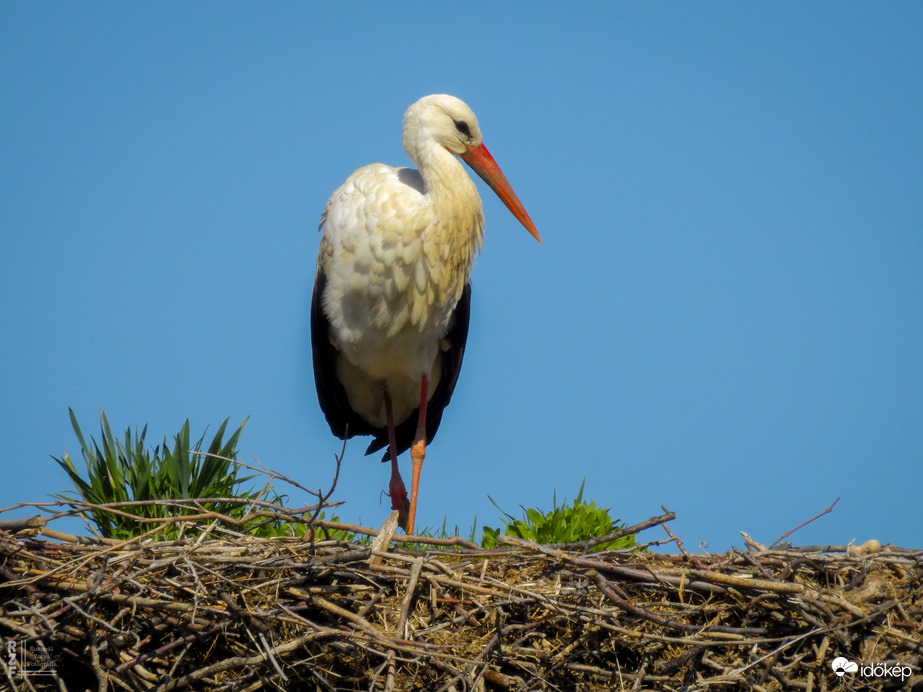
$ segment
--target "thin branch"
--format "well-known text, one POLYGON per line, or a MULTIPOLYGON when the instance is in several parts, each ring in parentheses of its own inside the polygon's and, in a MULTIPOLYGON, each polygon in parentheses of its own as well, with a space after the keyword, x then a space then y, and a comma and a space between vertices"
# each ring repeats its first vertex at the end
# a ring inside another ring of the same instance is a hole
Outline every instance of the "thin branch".
POLYGON ((807 520, 790 530, 784 533, 769 546, 771 548, 776 546, 783 540, 796 531, 810 523, 831 512, 840 499, 838 496, 829 507, 815 516, 807 520))
POLYGON ((267 475, 270 480, 280 480, 306 493, 314 496, 320 499, 320 495, 286 476, 276 471, 266 469, 258 460, 254 459, 258 465, 254 466, 242 461, 205 452, 192 452, 201 456, 211 457, 236 464, 245 468, 267 475))
POLYGON ((631 613, 656 624, 664 627, 692 632, 706 632, 751 636, 765 636, 769 632, 764 628, 728 627, 717 625, 695 625, 661 617, 645 609, 638 607, 616 592, 616 587, 599 573, 594 573, 594 581, 607 598, 621 608, 631 613))
POLYGON ((0 530, 11 531, 17 531, 25 529, 39 529, 44 527, 47 523, 46 519, 38 515, 33 515, 35 516, 10 519, 0 519, 0 530))

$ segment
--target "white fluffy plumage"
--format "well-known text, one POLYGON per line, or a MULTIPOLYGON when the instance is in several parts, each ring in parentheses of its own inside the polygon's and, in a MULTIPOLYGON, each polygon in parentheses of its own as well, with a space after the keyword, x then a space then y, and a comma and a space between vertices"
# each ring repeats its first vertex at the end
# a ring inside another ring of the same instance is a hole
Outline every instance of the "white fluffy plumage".
POLYGON ((343 384, 353 410, 374 425, 386 425, 382 382, 391 394, 396 422, 405 419, 419 404, 420 374, 429 373, 431 394, 438 385, 441 345, 453 312, 470 275, 475 254, 481 248, 484 224, 481 200, 475 186, 456 154, 481 144, 482 137, 474 114, 463 101, 448 95, 430 95, 409 107, 404 118, 403 145, 418 170, 373 164, 357 169, 330 197, 322 218, 323 233, 317 265, 327 278, 321 305, 330 324, 331 339, 341 354, 337 364, 337 376, 343 384))

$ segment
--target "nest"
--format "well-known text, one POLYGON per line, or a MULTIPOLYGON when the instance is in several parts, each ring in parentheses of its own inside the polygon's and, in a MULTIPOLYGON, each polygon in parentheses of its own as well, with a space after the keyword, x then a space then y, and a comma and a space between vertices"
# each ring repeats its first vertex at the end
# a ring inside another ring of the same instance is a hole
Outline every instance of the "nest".
MULTIPOLYGON (((374 545, 326 540, 320 528, 338 528, 374 536, 381 532, 316 521, 306 538, 260 538, 203 532, 193 538, 166 541, 88 539, 55 532, 37 519, 9 521, 0 533, 0 634, 4 672, 0 689, 33 690, 425 690, 743 690, 908 689, 923 685, 923 553, 889 547, 765 548, 750 542, 748 550, 708 555, 592 552, 582 545, 542 546, 517 542, 489 552, 462 541, 418 540, 410 550, 388 529, 374 545), (832 663, 840 657, 859 666, 836 675, 832 663)), ((627 530, 643 530, 672 518, 666 514, 627 530)))

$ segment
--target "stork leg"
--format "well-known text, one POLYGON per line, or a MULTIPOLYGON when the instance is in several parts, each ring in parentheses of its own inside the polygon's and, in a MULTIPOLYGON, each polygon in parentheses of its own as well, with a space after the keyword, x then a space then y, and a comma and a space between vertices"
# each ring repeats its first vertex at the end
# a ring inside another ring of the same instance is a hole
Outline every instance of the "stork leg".
POLYGON ((392 510, 398 510, 398 522, 407 532, 410 503, 408 503, 406 488, 400 474, 398 466, 391 396, 385 384, 383 387, 389 443, 389 452, 391 464, 391 476, 389 484, 389 493, 392 503, 392 510))
POLYGON ((412 482, 407 533, 413 535, 419 486, 420 473, 425 456, 426 438, 426 412, 428 397, 428 376, 424 372, 421 376, 421 395, 419 409, 418 425, 414 441, 411 447, 412 471, 412 482))

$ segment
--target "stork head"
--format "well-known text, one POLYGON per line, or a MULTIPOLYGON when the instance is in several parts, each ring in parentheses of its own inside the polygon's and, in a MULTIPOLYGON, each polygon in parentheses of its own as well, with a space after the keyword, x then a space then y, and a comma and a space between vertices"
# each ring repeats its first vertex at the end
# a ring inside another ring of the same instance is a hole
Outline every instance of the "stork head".
POLYGON ((541 243, 541 239, 527 212, 499 167, 483 143, 483 137, 476 117, 470 107, 461 100, 451 95, 436 94, 421 98, 409 107, 405 114, 402 137, 405 149, 417 165, 422 167, 423 153, 426 148, 435 144, 460 157, 486 182, 527 230, 541 243))
POLYGON ((411 156, 431 143, 436 143, 456 155, 460 156, 467 151, 468 147, 481 145, 482 137, 476 117, 468 105, 456 97, 444 94, 436 94, 423 97, 409 107, 404 116, 403 135, 403 145, 411 156))

